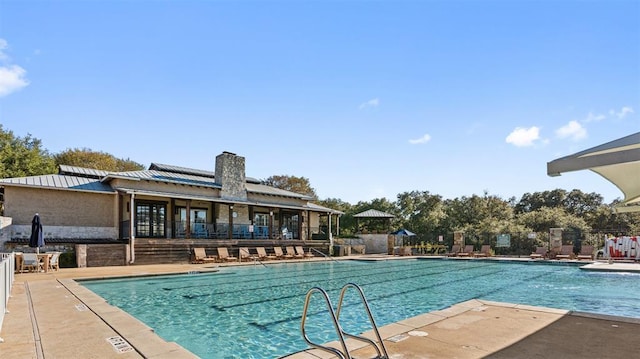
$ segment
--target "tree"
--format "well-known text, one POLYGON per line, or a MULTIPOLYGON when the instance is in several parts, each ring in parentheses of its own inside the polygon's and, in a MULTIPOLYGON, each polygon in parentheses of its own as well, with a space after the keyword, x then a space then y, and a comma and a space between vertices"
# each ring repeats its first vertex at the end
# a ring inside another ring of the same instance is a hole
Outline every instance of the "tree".
POLYGON ((396 206, 397 205, 402 226, 416 233, 420 241, 427 241, 440 226, 442 221, 446 216, 441 196, 431 194, 427 191, 414 191, 398 194, 396 206))
POLYGON ((56 168, 55 163, 49 152, 42 148, 41 140, 34 138, 29 134, 24 138, 16 137, 12 131, 5 131, 0 123, 0 178, 22 177, 56 173, 56 168))
POLYGON ((311 187, 310 183, 308 178, 304 177, 291 176, 287 175, 274 175, 262 180, 263 184, 289 191, 309 196, 313 198, 313 199, 317 199, 317 195, 315 189, 311 187))
POLYGON ((54 158, 57 165, 66 165, 89 168, 115 172, 131 171, 135 171, 144 169, 144 166, 129 159, 119 159, 112 155, 104 152, 93 151, 90 149, 85 148, 81 149, 76 148, 74 149, 68 149, 55 155, 54 158))

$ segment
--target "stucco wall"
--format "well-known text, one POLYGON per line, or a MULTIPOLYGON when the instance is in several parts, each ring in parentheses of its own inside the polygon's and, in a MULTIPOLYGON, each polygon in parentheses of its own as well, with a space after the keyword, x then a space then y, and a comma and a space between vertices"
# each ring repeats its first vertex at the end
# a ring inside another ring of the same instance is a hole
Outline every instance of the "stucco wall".
POLYGON ((30 188, 7 186, 5 190, 5 216, 13 218, 13 225, 30 225, 35 213, 39 213, 43 226, 68 226, 91 227, 115 227, 116 219, 116 195, 74 191, 30 188))

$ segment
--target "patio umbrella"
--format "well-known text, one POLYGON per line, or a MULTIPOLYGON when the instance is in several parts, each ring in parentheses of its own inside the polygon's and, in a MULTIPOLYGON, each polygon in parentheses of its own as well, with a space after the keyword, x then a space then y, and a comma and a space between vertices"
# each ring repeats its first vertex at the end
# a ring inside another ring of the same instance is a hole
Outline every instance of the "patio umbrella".
POLYGON ((41 221, 38 213, 36 213, 32 220, 32 229, 29 243, 29 247, 36 248, 36 253, 39 253, 39 249, 45 245, 43 236, 42 227, 41 221))

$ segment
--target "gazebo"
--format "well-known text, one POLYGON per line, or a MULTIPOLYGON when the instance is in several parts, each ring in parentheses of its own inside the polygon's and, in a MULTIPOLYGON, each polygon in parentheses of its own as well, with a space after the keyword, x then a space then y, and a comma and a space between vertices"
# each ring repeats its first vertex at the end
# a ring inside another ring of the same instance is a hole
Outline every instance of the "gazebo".
POLYGON ((374 209, 370 209, 354 215, 353 216, 356 220, 356 233, 360 233, 360 219, 367 220, 367 224, 371 224, 373 222, 382 223, 385 229, 386 229, 385 233, 390 232, 391 226, 391 221, 395 216, 391 214, 381 211, 374 209))
POLYGON ((633 212, 640 211, 640 132, 628 136, 567 156, 552 161, 547 163, 547 175, 552 176, 558 176, 562 173, 587 169, 597 173, 618 187, 624 193, 624 199, 616 208, 616 212, 633 212))

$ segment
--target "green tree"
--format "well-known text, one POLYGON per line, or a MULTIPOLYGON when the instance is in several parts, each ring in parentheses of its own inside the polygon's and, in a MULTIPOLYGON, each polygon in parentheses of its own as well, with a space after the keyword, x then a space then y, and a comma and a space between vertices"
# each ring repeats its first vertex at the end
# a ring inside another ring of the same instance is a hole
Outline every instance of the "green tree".
POLYGON ((54 158, 57 165, 66 165, 110 171, 117 172, 143 170, 144 166, 129 159, 119 159, 112 155, 104 152, 93 151, 90 149, 84 148, 82 149, 77 148, 73 149, 68 149, 55 155, 54 158))
POLYGON ((42 146, 41 140, 35 138, 28 134, 23 138, 15 136, 13 132, 9 130, 4 130, 0 123, 0 178, 22 177, 56 173, 56 167, 52 157, 42 146))
POLYGON ((411 191, 398 194, 396 203, 398 210, 402 226, 416 233, 419 241, 428 241, 434 238, 434 234, 440 228, 442 220, 446 217, 444 206, 441 196, 431 194, 427 191, 411 191))
POLYGON ((313 199, 317 199, 317 195, 315 189, 311 187, 310 183, 308 178, 304 177, 291 176, 287 175, 274 175, 262 180, 263 184, 293 192, 309 196, 313 198, 313 199))

